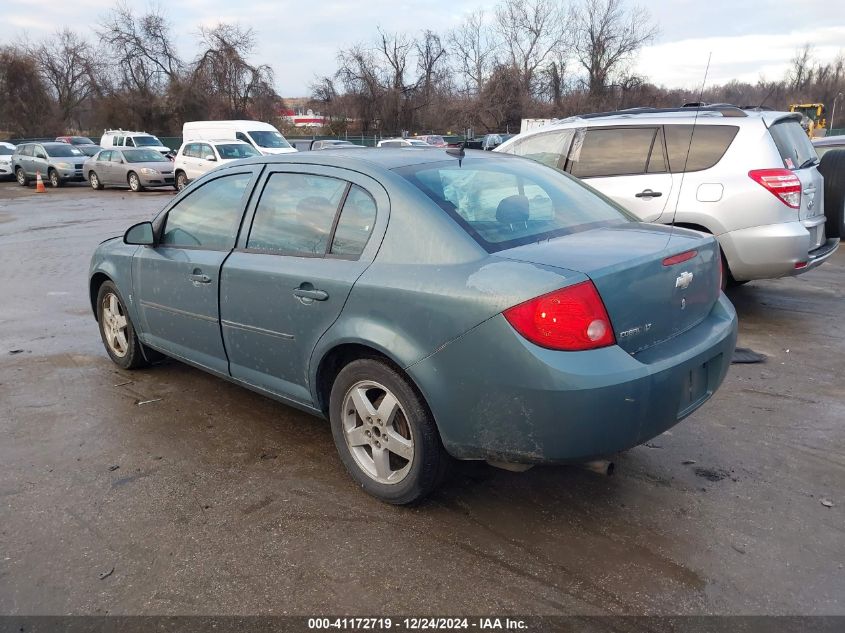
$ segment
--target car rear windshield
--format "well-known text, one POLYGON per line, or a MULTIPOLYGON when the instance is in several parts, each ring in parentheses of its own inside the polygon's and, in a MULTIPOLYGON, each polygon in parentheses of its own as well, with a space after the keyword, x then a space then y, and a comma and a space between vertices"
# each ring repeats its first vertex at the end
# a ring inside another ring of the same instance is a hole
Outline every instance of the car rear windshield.
POLYGON ((136 136, 132 138, 136 147, 163 146, 159 139, 153 136, 136 136))
POLYGON ((249 135, 255 142, 260 147, 275 149, 284 149, 292 147, 278 131, 250 131, 249 135))
POLYGON ((777 122, 770 127, 770 133, 783 161, 784 166, 788 169, 799 169, 807 167, 815 163, 818 159, 815 149, 798 121, 793 119, 788 119, 777 122))
POLYGON ((149 149, 127 149, 123 151, 123 156, 128 163, 157 162, 169 162, 169 160, 157 151, 149 149))
POLYGON ((465 158, 461 161, 455 160, 404 167, 395 170, 432 199, 483 247, 490 253, 529 243, 596 228, 634 221, 630 215, 612 202, 568 175, 528 160, 489 160, 465 158))
POLYGON ((84 154, 78 149, 68 144, 60 143, 62 144, 50 145, 45 145, 44 147, 49 157, 68 157, 83 156, 84 154))

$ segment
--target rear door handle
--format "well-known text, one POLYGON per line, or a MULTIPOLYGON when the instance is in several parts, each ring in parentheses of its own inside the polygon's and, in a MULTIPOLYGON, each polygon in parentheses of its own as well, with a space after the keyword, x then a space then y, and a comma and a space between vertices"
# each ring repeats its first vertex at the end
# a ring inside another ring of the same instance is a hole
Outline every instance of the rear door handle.
POLYGON ((640 198, 646 198, 661 197, 663 192, 655 192, 650 189, 646 189, 641 192, 635 194, 635 197, 640 198))
POLYGON ((293 291, 294 296, 298 297, 303 303, 310 303, 310 301, 324 301, 329 298, 329 294, 325 291, 314 288, 313 284, 306 282, 295 289, 293 291))

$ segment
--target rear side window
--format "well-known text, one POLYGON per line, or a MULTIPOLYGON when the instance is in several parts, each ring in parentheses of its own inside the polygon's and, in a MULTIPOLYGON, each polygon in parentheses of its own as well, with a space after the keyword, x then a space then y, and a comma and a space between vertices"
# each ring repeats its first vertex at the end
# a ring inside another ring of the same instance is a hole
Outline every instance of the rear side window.
POLYGON ((720 161, 740 129, 736 126, 718 125, 700 125, 696 126, 684 124, 682 125, 665 125, 665 133, 670 169, 673 173, 698 171, 708 169, 720 161), (687 151, 690 155, 687 160, 687 151))
POLYGON ((562 172, 528 161, 503 157, 499 160, 464 159, 460 165, 456 160, 405 167, 396 171, 421 190, 447 213, 488 252, 492 252, 590 229, 633 221, 632 217, 607 199, 562 172))
POLYGON ((347 188, 347 181, 329 177, 306 174, 274 173, 268 179, 258 204, 246 248, 272 252, 277 254, 301 256, 322 256, 326 253, 335 216, 347 188))
POLYGON ((232 174, 215 179, 205 184, 188 195, 168 212, 160 244, 166 246, 203 248, 221 250, 233 248, 243 210, 242 199, 247 186, 252 178, 251 174, 232 174))
MULTIPOLYGON (((574 135, 574 130, 569 129, 532 135, 521 140, 517 140, 506 152, 526 157, 549 166, 563 169, 566 157, 574 135)), ((484 141, 490 145, 496 145, 491 141, 484 141)), ((499 143, 502 141, 496 137, 499 143)))
POLYGON ((361 255, 372 231, 376 216, 376 204, 372 197, 360 187, 352 185, 344 203, 334 234, 330 253, 335 255, 356 258, 361 255))
POLYGON ((581 178, 641 174, 646 173, 647 164, 656 135, 657 128, 588 128, 579 151, 573 151, 570 157, 573 175, 581 178))
POLYGON ((783 162, 783 166, 789 169, 797 169, 809 166, 815 162, 818 156, 809 139, 797 120, 789 119, 774 123, 769 130, 783 162))

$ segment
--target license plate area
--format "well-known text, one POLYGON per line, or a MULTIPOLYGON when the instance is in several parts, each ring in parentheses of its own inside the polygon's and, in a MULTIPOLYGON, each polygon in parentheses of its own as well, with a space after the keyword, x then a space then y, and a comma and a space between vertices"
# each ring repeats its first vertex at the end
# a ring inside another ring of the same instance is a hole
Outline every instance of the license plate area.
POLYGON ((709 398, 713 391, 711 387, 711 367, 719 367, 721 354, 702 364, 691 367, 686 370, 681 382, 681 391, 678 410, 678 418, 683 417, 689 414, 709 398))

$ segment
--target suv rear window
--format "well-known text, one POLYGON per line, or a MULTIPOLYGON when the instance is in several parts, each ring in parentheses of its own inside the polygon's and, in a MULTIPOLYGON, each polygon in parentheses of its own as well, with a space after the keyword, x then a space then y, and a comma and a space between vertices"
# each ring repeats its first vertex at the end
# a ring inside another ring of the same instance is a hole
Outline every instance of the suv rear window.
POLYGON ((404 167, 395 170, 423 192, 447 213, 486 250, 491 253, 529 243, 591 229, 634 221, 626 212, 575 179, 556 170, 528 160, 465 159, 460 163, 455 160, 404 167))
POLYGON ((697 125, 687 124, 679 125, 671 124, 664 127, 670 167, 670 171, 674 173, 699 171, 711 168, 722 158, 739 130, 738 126, 720 125, 697 125))
POLYGON ((786 168, 791 169, 799 169, 814 164, 818 159, 815 149, 798 121, 791 119, 786 119, 772 125, 769 130, 786 168))

